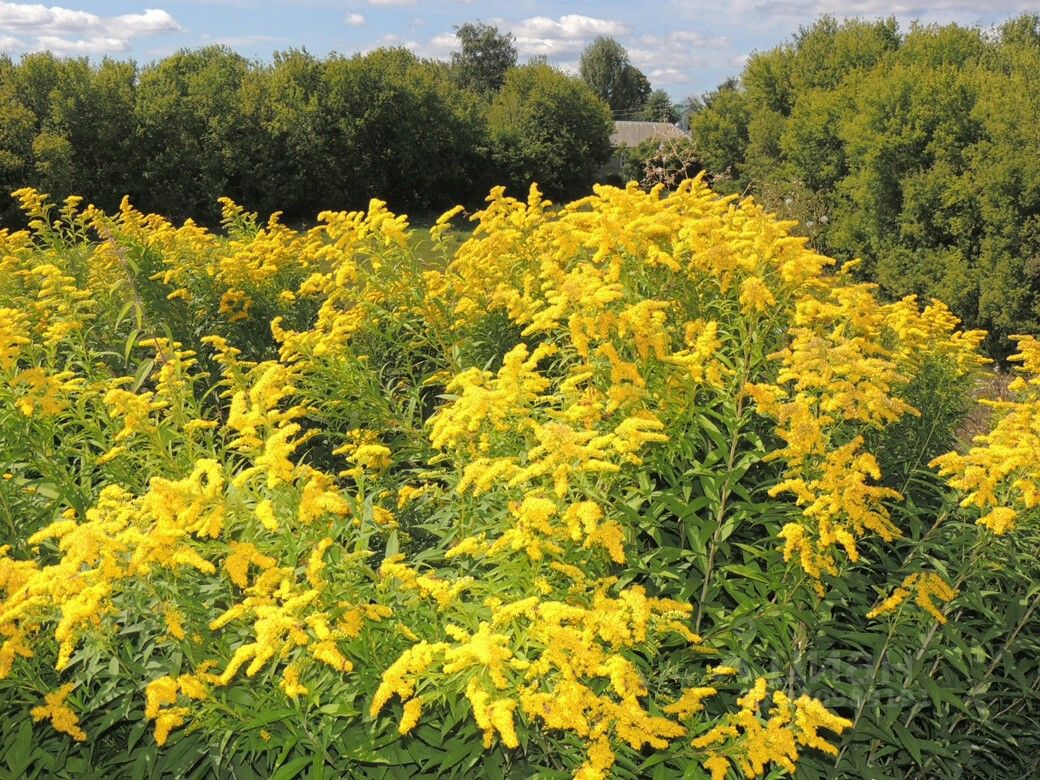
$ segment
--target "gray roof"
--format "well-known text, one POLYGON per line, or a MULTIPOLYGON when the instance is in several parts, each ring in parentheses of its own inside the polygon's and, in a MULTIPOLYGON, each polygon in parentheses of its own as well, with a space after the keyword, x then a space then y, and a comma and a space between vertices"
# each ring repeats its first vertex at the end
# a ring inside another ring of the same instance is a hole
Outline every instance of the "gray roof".
POLYGON ((686 133, 673 124, 666 122, 634 121, 614 121, 614 131, 610 137, 611 146, 626 146, 633 147, 649 139, 668 140, 688 137, 686 133))

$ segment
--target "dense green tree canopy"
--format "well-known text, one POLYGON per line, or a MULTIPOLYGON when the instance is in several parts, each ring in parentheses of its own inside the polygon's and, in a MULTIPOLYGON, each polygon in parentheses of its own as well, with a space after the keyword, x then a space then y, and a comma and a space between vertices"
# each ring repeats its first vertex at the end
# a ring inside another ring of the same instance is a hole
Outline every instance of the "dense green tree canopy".
MULTIPOLYGON (((516 68, 512 38, 487 25, 473 24, 458 28, 462 49, 452 64, 418 58, 404 49, 378 49, 365 55, 316 57, 301 49, 278 53, 267 63, 251 62, 223 46, 186 50, 146 66, 110 60, 62 59, 46 53, 27 55, 19 63, 0 55, 0 188, 6 193, 30 184, 60 199, 73 193, 110 210, 127 193, 137 206, 175 217, 215 222, 218 198, 226 194, 254 211, 284 210, 288 219, 307 218, 325 209, 360 208, 376 196, 397 209, 436 213, 456 202, 477 205, 494 183, 507 182, 524 189, 534 176, 553 194, 587 191, 607 148, 610 115, 585 84, 547 66, 516 68)), ((21 224, 7 194, 0 199, 0 226, 21 224)))
POLYGON ((150 209, 160 209, 171 201, 183 215, 208 213, 221 195, 240 192, 248 171, 248 128, 241 108, 240 95, 249 71, 247 60, 224 47, 209 47, 201 50, 180 52, 144 69, 139 76, 135 117, 141 141, 141 185, 135 193, 135 201, 150 209))
POLYGON ((679 121, 679 112, 673 104, 669 95, 662 89, 657 89, 650 93, 643 108, 642 119, 649 121, 674 123, 679 121))
POLYGON ((479 22, 464 24, 456 28, 456 36, 461 50, 452 53, 451 62, 456 79, 461 86, 474 90, 485 96, 490 96, 500 89, 510 68, 516 66, 518 53, 511 33, 501 33, 496 27, 479 22))
POLYGON ((862 258, 860 273, 892 298, 912 294, 942 298, 970 324, 991 330, 991 350, 1006 355, 1008 333, 1040 331, 1040 112, 1040 94, 1034 84, 1040 66, 1040 18, 1026 14, 992 33, 956 25, 912 27, 902 32, 893 20, 837 22, 827 17, 799 33, 791 43, 751 56, 739 81, 713 92, 690 120, 697 151, 719 187, 739 192, 749 188, 781 214, 800 220, 818 247, 842 260, 862 258))
POLYGON ((579 65, 581 78, 595 93, 607 103, 616 115, 631 114, 642 109, 651 92, 651 86, 646 76, 629 61, 628 53, 622 45, 612 38, 599 37, 585 49, 581 56, 579 65))
POLYGON ((503 87, 494 100, 489 113, 489 125, 495 156, 513 186, 522 190, 534 181, 553 197, 573 196, 595 174, 596 168, 608 158, 610 153, 609 136, 613 126, 608 107, 578 80, 567 76, 545 64, 532 64, 511 70, 503 87))

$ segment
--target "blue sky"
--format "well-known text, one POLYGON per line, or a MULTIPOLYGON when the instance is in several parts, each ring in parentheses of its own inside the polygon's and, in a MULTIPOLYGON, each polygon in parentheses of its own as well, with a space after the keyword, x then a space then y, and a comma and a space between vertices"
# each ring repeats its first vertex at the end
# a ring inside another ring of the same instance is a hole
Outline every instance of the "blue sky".
POLYGON ((562 68, 574 71, 582 48, 599 34, 615 37, 627 47, 633 61, 649 76, 654 86, 666 89, 675 99, 704 92, 740 71, 745 57, 754 50, 769 49, 821 14, 874 18, 894 14, 905 24, 916 18, 929 23, 954 21, 988 27, 1039 5, 1036 0, 739 0, 709 2, 670 0, 603 0, 599 2, 546 2, 539 0, 443 0, 291 0, 287 2, 260 2, 256 0, 62 0, 56 5, 0 1, 0 50, 16 55, 41 48, 72 56, 110 56, 147 62, 186 47, 222 42, 249 57, 266 58, 277 50, 301 46, 318 55, 364 51, 382 45, 404 45, 423 56, 447 58, 453 47, 453 26, 478 19, 515 33, 522 60, 542 53, 562 68))

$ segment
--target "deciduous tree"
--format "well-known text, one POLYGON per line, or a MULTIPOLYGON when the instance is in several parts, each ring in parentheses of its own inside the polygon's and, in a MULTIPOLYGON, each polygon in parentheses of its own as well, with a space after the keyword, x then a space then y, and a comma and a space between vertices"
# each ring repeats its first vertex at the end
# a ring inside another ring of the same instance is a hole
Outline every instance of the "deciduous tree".
POLYGON ((613 38, 599 37, 585 49, 581 56, 579 68, 581 77, 594 93, 604 100, 615 114, 632 113, 642 109, 651 91, 649 80, 639 69, 632 65, 624 47, 613 38))
POLYGON ((488 97, 500 89, 510 68, 516 66, 518 54, 513 33, 502 33, 494 26, 478 22, 464 24, 455 28, 455 35, 460 48, 451 55, 452 68, 456 79, 460 85, 488 97))

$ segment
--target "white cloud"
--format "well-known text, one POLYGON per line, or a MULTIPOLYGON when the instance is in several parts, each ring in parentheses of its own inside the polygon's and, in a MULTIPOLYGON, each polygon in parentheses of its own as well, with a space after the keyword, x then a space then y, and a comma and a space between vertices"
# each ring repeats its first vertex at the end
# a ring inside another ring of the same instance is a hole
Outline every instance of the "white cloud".
POLYGON ((729 47, 729 39, 723 36, 717 37, 708 37, 699 32, 690 30, 674 30, 660 36, 651 34, 640 36, 637 40, 641 45, 670 51, 696 49, 719 49, 729 47))
POLYGON ((47 7, 40 4, 29 4, 0 2, 0 30, 9 31, 69 31, 84 28, 97 28, 101 19, 94 14, 57 7, 47 7))
POLYGON ((83 55, 126 52, 129 48, 129 42, 125 39, 95 36, 85 39, 72 40, 58 36, 51 36, 47 35, 38 37, 33 48, 51 51, 58 54, 83 55))
MULTIPOLYGON (((560 66, 559 57, 578 53, 599 36, 619 37, 624 35, 628 28, 620 22, 574 14, 569 14, 555 19, 542 16, 532 17, 512 22, 500 18, 488 21, 501 31, 513 34, 521 60, 534 56, 547 56, 560 66)), ((413 49, 424 56, 445 59, 459 46, 455 33, 442 33, 413 49)), ((386 3, 392 0, 377 0, 386 3)))
POLYGON ((696 31, 674 30, 662 35, 643 35, 636 38, 635 44, 627 47, 630 60, 645 73, 656 86, 688 83, 690 68, 704 66, 709 60, 704 55, 708 50, 714 53, 730 48, 729 40, 724 37, 708 37, 696 31))
POLYGON ((372 51, 381 48, 404 48, 414 52, 420 49, 420 45, 417 41, 405 39, 401 36, 394 34, 388 34, 379 39, 364 51, 372 51))
POLYGON ((374 6, 408 6, 416 4, 417 0, 368 0, 368 4, 374 6))
POLYGON ((167 11, 159 9, 147 9, 139 14, 126 14, 115 17, 109 21, 103 21, 105 26, 113 31, 118 32, 130 37, 182 31, 181 27, 167 11))
POLYGON ((627 27, 620 22, 574 14, 568 14, 557 19, 541 16, 528 18, 505 26, 515 37, 517 47, 522 56, 545 55, 551 57, 559 54, 580 51, 598 36, 621 36, 627 32, 627 27))
POLYGON ((690 77, 689 72, 676 68, 665 67, 651 69, 645 73, 654 86, 684 84, 690 82, 690 77))
POLYGON ((89 12, 39 4, 0 2, 0 48, 7 50, 47 49, 60 54, 77 55, 124 52, 129 49, 131 38, 182 31, 183 29, 167 11, 159 9, 146 9, 140 13, 103 17, 89 12))
POLYGON ((345 18, 345 23, 350 26, 363 26, 366 22, 365 17, 359 13, 350 13, 345 18))
POLYGON ((412 38, 398 35, 386 35, 373 48, 380 46, 403 46, 420 57, 443 60, 449 60, 452 53, 458 50, 459 46, 455 33, 442 33, 420 43, 412 38))
MULTIPOLYGON (((575 76, 579 71, 577 57, 597 36, 615 37, 625 46, 632 62, 644 72, 655 86, 681 85, 692 82, 690 70, 719 60, 732 50, 730 40, 723 36, 712 37, 692 30, 673 30, 666 33, 632 36, 624 22, 571 14, 556 19, 540 16, 511 21, 499 18, 488 20, 500 30, 513 33, 521 61, 534 56, 546 56, 556 67, 575 76)), ((445 59, 459 46, 454 33, 442 33, 417 45, 398 36, 388 36, 376 45, 404 45, 422 56, 445 59)))
POLYGON ((1016 0, 1002 2, 998 0, 894 0, 789 0, 738 0, 736 5, 756 12, 764 16, 811 17, 826 14, 842 17, 853 17, 858 16, 877 17, 893 15, 903 17, 932 17, 936 15, 961 14, 981 16, 994 14, 1003 15, 1036 8, 1035 2, 1016 0))
POLYGON ((448 59, 451 53, 458 48, 458 41, 454 33, 444 33, 433 37, 423 49, 422 54, 426 56, 441 59, 448 59))

